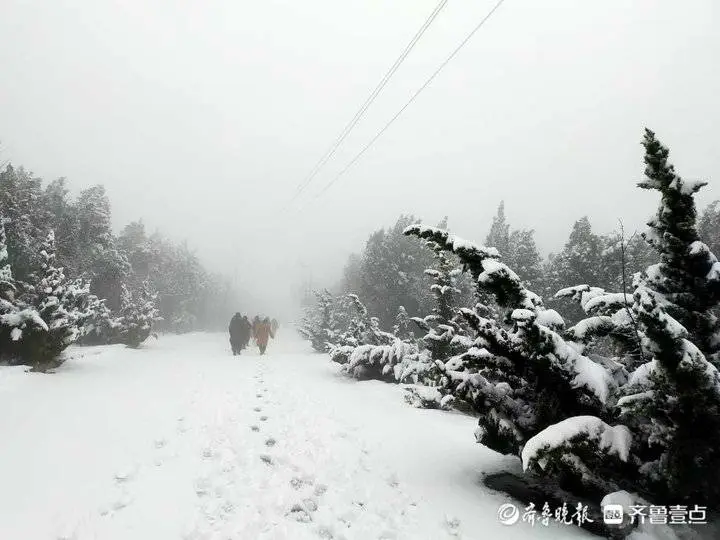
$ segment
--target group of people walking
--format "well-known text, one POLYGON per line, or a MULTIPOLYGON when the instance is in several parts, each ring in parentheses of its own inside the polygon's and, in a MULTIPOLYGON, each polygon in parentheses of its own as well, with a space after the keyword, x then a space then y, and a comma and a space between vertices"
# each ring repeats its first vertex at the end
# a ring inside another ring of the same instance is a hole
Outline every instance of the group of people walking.
POLYGON ((229 324, 230 343, 233 355, 239 355, 241 351, 249 345, 251 339, 253 339, 258 347, 261 355, 265 354, 269 340, 275 337, 279 324, 277 320, 266 317, 255 316, 252 322, 246 316, 236 312, 229 324))

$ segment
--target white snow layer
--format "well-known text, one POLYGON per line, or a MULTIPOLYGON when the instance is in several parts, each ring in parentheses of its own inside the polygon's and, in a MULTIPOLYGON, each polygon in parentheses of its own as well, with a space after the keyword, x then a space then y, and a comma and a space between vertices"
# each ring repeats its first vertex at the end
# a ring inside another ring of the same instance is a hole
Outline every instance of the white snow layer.
POLYGON ((552 309, 546 309, 538 311, 537 316, 536 323, 550 328, 560 328, 564 326, 564 320, 560 314, 556 310, 552 309))
POLYGON ((562 421, 548 427, 527 441, 522 451, 522 458, 523 468, 527 469, 531 461, 536 458, 541 450, 550 450, 561 446, 570 439, 576 436, 585 435, 593 439, 597 439, 599 448, 610 454, 616 454, 621 460, 626 461, 629 455, 632 436, 628 428, 622 425, 611 426, 595 416, 575 416, 562 421))
POLYGON ((252 349, 235 358, 229 352, 226 334, 162 336, 137 350, 116 346, 69 348, 70 359, 54 374, 26 373, 24 368, 0 367, 0 434, 0 539, 146 540, 301 539, 329 538, 351 540, 378 539, 414 540, 506 538, 510 540, 566 540, 592 537, 575 526, 532 527, 524 522, 508 528, 497 521, 497 510, 506 497, 482 488, 480 474, 508 467, 508 460, 474 441, 475 418, 459 414, 413 408, 404 401, 403 387, 376 381, 357 382, 340 375, 341 368, 292 335, 290 327, 271 342, 264 358, 252 349))

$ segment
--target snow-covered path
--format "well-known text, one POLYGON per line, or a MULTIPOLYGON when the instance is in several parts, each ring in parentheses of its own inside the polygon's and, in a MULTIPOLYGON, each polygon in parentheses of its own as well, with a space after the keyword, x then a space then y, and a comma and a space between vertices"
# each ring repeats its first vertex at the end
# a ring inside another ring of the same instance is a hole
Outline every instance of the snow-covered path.
POLYGON ((0 368, 0 539, 93 539, 296 539, 313 538, 378 539, 587 538, 586 534, 574 526, 517 524, 509 527, 497 522, 497 509, 506 499, 479 486, 480 473, 507 465, 508 461, 473 442, 474 419, 457 414, 415 409, 404 403, 400 387, 377 382, 356 382, 341 377, 326 356, 310 354, 308 347, 286 329, 263 358, 255 352, 232 358, 223 334, 197 334, 162 338, 137 351, 116 346, 74 349, 73 356, 55 375, 24 373, 23 368, 0 368))

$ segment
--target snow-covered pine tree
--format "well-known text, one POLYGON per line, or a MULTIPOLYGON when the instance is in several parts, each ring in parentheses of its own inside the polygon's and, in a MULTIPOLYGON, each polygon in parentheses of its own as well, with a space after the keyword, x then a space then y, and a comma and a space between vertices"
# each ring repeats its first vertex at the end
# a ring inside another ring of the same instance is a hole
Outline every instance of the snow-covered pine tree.
POLYGON ((9 302, 14 299, 16 288, 13 278, 10 264, 7 243, 7 238, 5 228, 5 220, 0 213, 0 299, 4 299, 9 302))
POLYGON ((499 452, 519 455, 526 441, 548 426, 573 415, 609 416, 606 403, 614 383, 606 369, 576 351, 557 332, 563 328, 563 320, 554 310, 546 309, 540 297, 525 288, 520 278, 500 260, 497 249, 480 247, 432 227, 410 226, 404 233, 432 241, 445 250, 456 254, 473 276, 480 292, 489 292, 506 313, 502 321, 485 317, 481 311, 465 309, 461 311, 475 331, 477 338, 468 352, 448 360, 443 368, 446 376, 455 379, 462 398, 472 403, 480 414, 477 440, 499 452))
MULTIPOLYGON (((501 257, 507 260, 510 255, 510 226, 506 219, 504 201, 501 201, 498 207, 497 212, 493 219, 491 227, 485 239, 485 245, 497 249, 501 257)), ((437 227, 444 230, 446 227, 437 227)))
POLYGON ((604 245, 602 256, 604 262, 602 268, 603 275, 599 282, 595 282, 594 284, 610 290, 622 291, 623 285, 629 289, 633 275, 658 262, 658 257, 656 252, 645 240, 640 233, 635 232, 626 237, 624 230, 600 237, 604 245))
POLYGON ((532 288, 540 285, 543 277, 542 266, 542 259, 537 248, 534 237, 534 230, 530 229, 512 230, 509 240, 510 250, 508 259, 512 266, 528 288, 532 288))
POLYGON ((660 255, 660 264, 650 269, 648 277, 652 288, 667 298, 670 303, 667 308, 668 313, 689 331, 689 338, 716 367, 720 365, 720 323, 715 311, 720 303, 720 276, 716 257, 700 239, 696 224, 697 213, 694 202, 694 194, 708 182, 686 181, 676 174, 673 166, 667 162, 669 151, 655 137, 653 132, 646 130, 643 144, 645 148, 646 180, 638 184, 640 188, 656 190, 661 193, 662 201, 657 213, 648 223, 649 229, 643 236, 660 255))
POLYGON ((81 329, 81 335, 78 337, 77 344, 82 345, 96 345, 109 344, 118 342, 120 338, 119 334, 122 324, 107 306, 105 300, 99 298, 95 295, 89 293, 83 307, 85 314, 84 322, 81 329))
MULTIPOLYGON (((559 290, 566 287, 570 284, 585 284, 608 288, 608 284, 604 283, 604 262, 602 257, 604 246, 602 238, 593 232, 590 222, 586 216, 574 223, 573 228, 568 239, 561 252, 551 257, 545 272, 545 282, 548 289, 546 293, 551 298, 559 290)), ((564 301, 551 300, 549 304, 562 310, 566 320, 572 324, 583 318, 583 312, 579 307, 564 301)))
POLYGON ((412 331, 411 319, 404 306, 400 306, 395 319, 396 323, 393 328, 393 333, 399 340, 411 343, 415 343, 415 335, 413 329, 412 331))
POLYGON ((120 340, 129 347, 137 348, 151 335, 154 323, 160 319, 156 305, 157 295, 150 291, 150 284, 145 280, 138 292, 133 295, 127 286, 123 285, 122 296, 123 306, 121 310, 120 325, 120 340))
POLYGON ((13 340, 17 337, 16 322, 18 309, 14 302, 16 289, 9 261, 6 236, 4 224, 4 220, 0 213, 0 361, 7 361, 12 360, 10 355, 13 340))
POLYGON ((37 274, 37 281, 22 293, 20 300, 26 305, 34 308, 46 326, 36 324, 22 331, 22 339, 18 341, 18 355, 23 363, 32 365, 40 370, 60 365, 64 361, 60 353, 76 340, 80 333, 80 327, 84 316, 80 306, 89 292, 84 284, 71 281, 66 278, 62 267, 56 266, 55 234, 51 229, 40 250, 41 272, 37 274))
POLYGON ((694 194, 706 183, 683 181, 667 161, 669 151, 646 129, 643 145, 645 149, 646 177, 639 187, 659 191, 661 199, 657 214, 648 224, 650 228, 644 236, 660 256, 660 262, 633 277, 631 305, 622 293, 607 293, 602 289, 585 286, 568 289, 567 294, 579 296, 586 312, 598 314, 580 322, 570 332, 582 337, 584 333, 604 332, 623 341, 641 342, 641 360, 627 351, 620 361, 632 371, 618 391, 621 426, 611 427, 598 418, 570 418, 541 432, 528 442, 523 453, 524 466, 545 473, 573 479, 575 483, 593 487, 598 495, 620 489, 642 494, 648 500, 662 502, 670 500, 686 503, 700 502, 720 509, 720 374, 708 358, 716 354, 713 338, 717 324, 713 312, 719 303, 720 265, 707 246, 699 241, 695 220, 694 194))
POLYGON ((713 253, 720 253, 720 201, 714 201, 705 208, 698 223, 698 232, 702 241, 707 245, 713 253))
POLYGON ((371 322, 367 307, 365 305, 356 294, 348 294, 341 298, 341 304, 343 311, 346 316, 347 325, 344 332, 341 332, 338 343, 342 345, 358 346, 365 344, 369 344, 369 337, 368 333, 370 328, 371 322))
MULTIPOLYGON (((428 247, 433 251, 435 259, 434 267, 425 270, 426 275, 431 277, 433 282, 430 288, 436 303, 431 313, 423 318, 415 317, 411 319, 425 334, 421 339, 425 347, 429 350, 431 358, 435 361, 445 362, 449 358, 463 350, 467 350, 470 344, 463 340, 465 332, 459 323, 460 316, 456 300, 461 291, 456 286, 457 277, 462 271, 458 268, 454 268, 444 250, 436 244, 428 241, 428 247)), ((434 380, 433 385, 438 383, 434 380)))
POLYGON ((634 309, 637 314, 648 362, 634 372, 619 404, 622 408, 624 421, 634 430, 637 439, 634 450, 642 464, 640 468, 643 486, 661 500, 703 501, 720 508, 720 377, 716 368, 718 361, 718 320, 715 313, 720 303, 720 264, 706 245, 700 241, 697 229, 694 194, 707 183, 683 180, 668 162, 669 151, 656 138, 652 131, 646 130, 643 144, 645 148, 646 178, 638 187, 659 191, 661 199, 657 214, 648 223, 650 229, 644 236, 660 255, 660 264, 649 267, 634 293, 634 309))
POLYGON ((305 309, 305 314, 298 330, 300 334, 311 342, 313 348, 318 352, 324 353, 329 351, 334 341, 334 337, 336 330, 334 326, 334 299, 332 294, 326 290, 321 291, 313 291, 316 298, 316 304, 305 309))
POLYGON ((0 361, 11 363, 23 363, 21 346, 23 339, 34 334, 48 331, 47 325, 33 307, 26 304, 17 297, 18 288, 14 279, 10 264, 3 218, 0 214, 0 361))
POLYGON ((42 203, 41 180, 30 173, 22 167, 16 168, 9 164, 0 174, 0 212, 6 217, 6 229, 9 260, 16 280, 27 281, 30 276, 42 263, 39 253, 50 224, 48 215, 42 203))

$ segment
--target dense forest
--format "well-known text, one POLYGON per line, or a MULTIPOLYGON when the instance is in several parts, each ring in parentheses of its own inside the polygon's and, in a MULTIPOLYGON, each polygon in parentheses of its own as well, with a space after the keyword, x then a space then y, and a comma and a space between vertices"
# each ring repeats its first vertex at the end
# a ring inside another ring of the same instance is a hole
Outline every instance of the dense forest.
POLYGON ((706 182, 682 180, 668 160, 669 150, 647 129, 643 138, 645 177, 637 186, 654 194, 660 202, 645 231, 596 234, 586 216, 576 221, 562 250, 543 261, 534 243, 532 230, 514 230, 506 220, 502 203, 483 244, 466 241, 448 232, 446 222, 434 227, 422 224, 411 216, 402 216, 393 228, 374 232, 361 255, 351 256, 339 285, 316 293, 315 303, 308 306, 301 331, 317 351, 328 353, 349 376, 405 384, 407 400, 417 406, 462 410, 478 416, 477 441, 496 451, 519 457, 527 474, 568 493, 602 503, 707 505, 720 509, 720 319, 720 264, 713 253, 720 249, 720 212, 715 202, 698 215, 694 197, 706 182))
POLYGON ((207 270, 187 244, 175 244, 156 232, 148 234, 142 221, 130 222, 117 235, 112 231, 110 202, 102 184, 83 189, 75 199, 70 197, 65 179, 61 178, 47 184, 26 170, 8 165, 0 173, 0 355, 3 361, 37 366, 56 365, 62 361, 61 351, 71 343, 87 344, 122 343, 136 347, 155 331, 180 332, 199 330, 224 329, 238 295, 228 280, 207 270))

